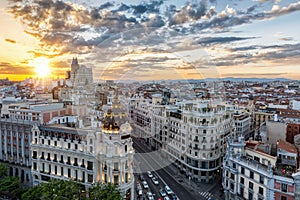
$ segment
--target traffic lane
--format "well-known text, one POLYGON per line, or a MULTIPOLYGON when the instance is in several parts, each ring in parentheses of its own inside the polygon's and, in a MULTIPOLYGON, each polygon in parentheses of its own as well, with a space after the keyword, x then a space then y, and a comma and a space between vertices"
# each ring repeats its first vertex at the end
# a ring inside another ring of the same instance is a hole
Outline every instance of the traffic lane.
POLYGON ((155 171, 157 171, 160 177, 163 177, 163 179, 172 190, 179 198, 184 200, 187 199, 191 200, 196 199, 194 200, 204 199, 200 197, 200 195, 196 198, 190 194, 190 191, 189 191, 179 183, 170 175, 165 171, 166 169, 161 167, 161 165, 154 159, 149 155, 151 154, 147 154, 145 149, 140 146, 143 146, 134 140, 137 144, 136 146, 135 144, 135 148, 139 154, 136 155, 136 157, 143 157, 146 161, 147 159, 148 164, 150 165, 155 169, 159 169, 155 171))
MULTIPOLYGON (((155 198, 155 199, 159 197, 160 195, 159 191, 159 187, 153 183, 151 178, 149 178, 147 173, 140 173, 138 176, 141 174, 142 174, 147 183, 149 187, 149 189, 144 189, 143 193, 144 192, 146 195, 146 192, 150 191, 154 194, 155 198)), ((144 168, 149 168, 148 172, 149 171, 151 171, 151 167, 149 163, 147 162, 142 162, 144 161, 142 157, 140 157, 137 159, 139 162, 141 167, 144 168)), ((142 182, 140 178, 139 177, 139 181, 142 182)), ((152 172, 153 174, 155 173, 153 172, 152 172)))

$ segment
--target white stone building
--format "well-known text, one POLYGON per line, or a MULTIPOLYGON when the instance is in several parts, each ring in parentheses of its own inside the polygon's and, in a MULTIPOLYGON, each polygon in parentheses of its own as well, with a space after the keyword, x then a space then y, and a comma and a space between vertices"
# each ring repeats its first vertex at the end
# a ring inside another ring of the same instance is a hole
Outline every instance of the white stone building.
POLYGON ((61 179, 65 180, 72 179, 81 184, 86 191, 92 184, 97 182, 106 183, 112 183, 118 185, 123 195, 132 200, 134 199, 133 157, 134 152, 130 135, 131 133, 131 127, 128 122, 122 123, 120 127, 117 120, 121 116, 110 109, 106 114, 102 124, 93 122, 94 126, 86 126, 84 121, 82 127, 77 128, 71 127, 66 123, 48 125, 36 126, 32 129, 33 138, 32 143, 32 176, 34 184, 38 184, 54 179, 61 179))

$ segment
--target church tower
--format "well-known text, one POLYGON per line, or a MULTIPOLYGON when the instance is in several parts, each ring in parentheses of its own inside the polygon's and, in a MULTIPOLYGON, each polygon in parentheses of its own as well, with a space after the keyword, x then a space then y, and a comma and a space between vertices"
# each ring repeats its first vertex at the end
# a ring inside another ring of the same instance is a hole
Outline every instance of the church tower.
POLYGON ((79 68, 78 60, 75 56, 75 58, 73 57, 71 65, 71 73, 70 78, 72 82, 76 79, 75 78, 77 71, 79 68))

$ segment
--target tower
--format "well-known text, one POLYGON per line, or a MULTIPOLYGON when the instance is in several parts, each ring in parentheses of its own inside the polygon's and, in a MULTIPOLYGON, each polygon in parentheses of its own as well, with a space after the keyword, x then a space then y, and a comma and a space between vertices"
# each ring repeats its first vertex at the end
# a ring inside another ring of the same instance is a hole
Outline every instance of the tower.
POLYGON ((77 71, 79 68, 78 60, 76 56, 75 58, 73 57, 71 65, 71 72, 70 77, 71 81, 75 80, 75 78, 77 71))

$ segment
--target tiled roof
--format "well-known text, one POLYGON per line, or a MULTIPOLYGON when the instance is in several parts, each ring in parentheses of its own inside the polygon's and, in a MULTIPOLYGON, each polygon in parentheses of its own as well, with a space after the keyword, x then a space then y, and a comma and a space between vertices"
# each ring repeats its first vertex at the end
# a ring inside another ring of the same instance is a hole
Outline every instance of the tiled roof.
POLYGON ((285 151, 292 153, 297 153, 297 148, 293 145, 290 143, 280 139, 278 142, 277 146, 278 150, 279 148, 285 151))

